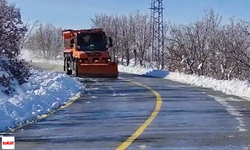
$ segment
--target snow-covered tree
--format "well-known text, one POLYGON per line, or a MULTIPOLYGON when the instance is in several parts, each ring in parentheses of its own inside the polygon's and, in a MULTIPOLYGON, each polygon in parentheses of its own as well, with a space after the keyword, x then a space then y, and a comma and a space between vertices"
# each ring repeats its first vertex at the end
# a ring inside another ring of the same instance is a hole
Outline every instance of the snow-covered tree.
POLYGON ((0 44, 1 54, 3 54, 9 58, 13 58, 20 54, 20 43, 27 30, 28 29, 24 26, 22 21, 21 18, 20 10, 13 4, 8 3, 7 0, 0 0, 0 44))
POLYGON ((0 85, 6 88, 2 91, 8 94, 11 94, 14 90, 13 86, 12 88, 12 83, 16 80, 19 84, 23 84, 29 76, 30 75, 28 63, 23 60, 19 60, 18 57, 19 53, 20 55, 20 45, 23 38, 27 30, 26 26, 22 23, 20 11, 15 5, 10 3, 6 0, 0 0, 0 55, 0 85))

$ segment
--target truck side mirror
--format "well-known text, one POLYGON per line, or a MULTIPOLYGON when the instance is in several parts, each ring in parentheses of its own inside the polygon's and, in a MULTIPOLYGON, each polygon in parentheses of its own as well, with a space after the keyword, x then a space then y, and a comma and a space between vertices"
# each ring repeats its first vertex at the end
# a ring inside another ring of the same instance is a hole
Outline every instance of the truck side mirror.
POLYGON ((111 37, 109 37, 109 47, 112 47, 113 46, 113 42, 111 37))

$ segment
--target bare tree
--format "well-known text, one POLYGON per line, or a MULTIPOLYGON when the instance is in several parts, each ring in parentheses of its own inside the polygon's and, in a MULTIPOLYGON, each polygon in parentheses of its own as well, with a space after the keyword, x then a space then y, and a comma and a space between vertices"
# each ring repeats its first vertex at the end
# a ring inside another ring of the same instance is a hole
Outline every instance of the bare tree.
POLYGON ((98 27, 102 28, 106 31, 108 35, 113 37, 114 41, 114 46, 112 49, 112 54, 119 58, 119 59, 123 65, 125 59, 126 61, 126 65, 129 65, 131 59, 135 59, 135 53, 141 65, 143 65, 145 61, 147 53, 149 49, 150 43, 149 20, 149 18, 147 14, 143 14, 138 11, 134 11, 136 12, 131 13, 127 16, 125 15, 119 16, 115 16, 103 14, 96 15, 94 19, 91 19, 92 23, 93 23, 93 27, 98 27))
POLYGON ((145 65, 144 63, 147 58, 146 59, 146 55, 150 55, 146 53, 150 46, 150 40, 151 40, 150 36, 150 32, 149 17, 148 15, 141 14, 140 11, 136 11, 133 17, 131 18, 132 24, 131 24, 133 28, 132 37, 134 36, 135 45, 136 53, 137 51, 137 56, 139 60, 139 62, 141 66, 145 65))
POLYGON ((241 20, 237 20, 234 18, 230 18, 230 24, 224 25, 221 24, 221 18, 223 17, 216 13, 212 10, 205 11, 205 15, 202 19, 198 19, 198 20, 188 25, 170 25, 170 31, 167 37, 168 41, 168 50, 167 55, 169 66, 171 71, 180 71, 191 74, 205 75, 221 79, 230 79, 234 78, 243 79, 249 79, 248 74, 249 74, 250 60, 249 46, 250 44, 250 35, 248 31, 249 23, 245 21, 241 20))
MULTIPOLYGON (((170 71, 177 71, 189 74, 194 74, 208 76, 220 79, 231 79, 235 78, 249 80, 248 74, 250 73, 250 43, 249 22, 238 20, 232 17, 229 24, 221 24, 222 15, 218 14, 213 9, 205 10, 204 16, 189 24, 180 24, 164 23, 164 34, 165 46, 157 63, 150 60, 157 60, 155 58, 160 56, 152 55, 150 50, 151 42, 150 25, 149 16, 138 11, 125 15, 120 16, 116 15, 98 14, 92 20, 92 27, 103 28, 107 34, 109 36, 113 37, 114 46, 110 51, 112 57, 123 64, 130 65, 133 59, 142 66, 146 66, 149 64, 155 63, 159 69, 161 67, 170 71)), ((41 54, 49 59, 54 59, 50 56, 56 56, 60 50, 60 46, 62 46, 59 32, 51 32, 57 29, 50 25, 44 26, 40 25, 34 35, 30 36, 29 41, 29 46, 40 55, 41 54)))
POLYGON ((31 25, 28 21, 25 26, 28 28, 28 31, 23 38, 21 44, 21 48, 22 50, 25 46, 26 47, 28 37, 30 36, 32 32, 39 22, 40 21, 36 21, 32 24, 31 25))
POLYGON ((62 54, 63 46, 62 28, 58 28, 49 23, 49 24, 44 25, 40 23, 38 27, 36 28, 34 33, 29 36, 27 40, 26 48, 32 51, 33 54, 37 57, 48 59, 55 59, 62 54))

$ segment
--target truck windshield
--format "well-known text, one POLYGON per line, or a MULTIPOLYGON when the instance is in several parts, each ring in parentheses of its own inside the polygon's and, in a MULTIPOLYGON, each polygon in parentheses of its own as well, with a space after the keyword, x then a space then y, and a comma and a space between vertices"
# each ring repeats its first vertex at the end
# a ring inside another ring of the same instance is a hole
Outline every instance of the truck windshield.
POLYGON ((104 37, 103 33, 80 33, 82 34, 78 34, 77 39, 77 44, 78 50, 86 51, 93 50, 103 50, 103 51, 107 49, 106 46, 107 43, 106 42, 105 35, 104 37))

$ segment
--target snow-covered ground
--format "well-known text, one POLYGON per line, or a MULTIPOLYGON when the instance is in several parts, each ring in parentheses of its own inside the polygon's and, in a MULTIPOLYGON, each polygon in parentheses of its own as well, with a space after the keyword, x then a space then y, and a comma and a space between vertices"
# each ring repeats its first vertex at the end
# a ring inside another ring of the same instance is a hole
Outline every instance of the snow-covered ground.
POLYGON ((125 72, 135 74, 144 75, 154 77, 158 77, 178 82, 183 83, 189 84, 197 87, 208 88, 212 89, 215 91, 220 91, 226 94, 238 96, 250 100, 250 84, 248 81, 232 80, 219 80, 209 77, 193 75, 188 75, 183 73, 175 72, 170 72, 161 70, 157 70, 150 68, 135 67, 127 66, 121 66, 120 64, 119 69, 120 72, 125 72))
MULTIPOLYGON (((50 71, 38 70, 31 70, 32 74, 29 80, 29 82, 22 85, 14 84, 11 86, 15 88, 14 98, 13 96, 8 96, 3 93, 0 94, 0 115, 1 113, 0 122, 0 133, 5 131, 27 123, 40 117, 58 108, 67 104, 81 94, 79 93, 85 88, 77 80, 70 77, 64 74, 50 71)), ((0 87, 1 90, 4 87, 0 87)))
MULTIPOLYGON (((226 94, 238 96, 250 100, 250 84, 248 81, 232 80, 219 80, 209 77, 193 75, 188 75, 183 73, 175 72, 170 72, 161 70, 157 70, 152 68, 146 68, 135 66, 132 63, 131 66, 124 66, 120 65, 118 66, 119 72, 131 73, 133 74, 144 75, 153 77, 157 77, 166 79, 178 82, 183 83, 189 84, 198 87, 209 88, 214 90, 216 91, 220 91, 226 94)), ((62 61, 52 61, 44 60, 40 59, 40 60, 32 58, 32 61, 37 62, 47 62, 51 64, 63 64, 62 61)), ((26 50, 24 51, 23 52, 23 58, 30 59, 31 59, 30 53, 26 50)))

